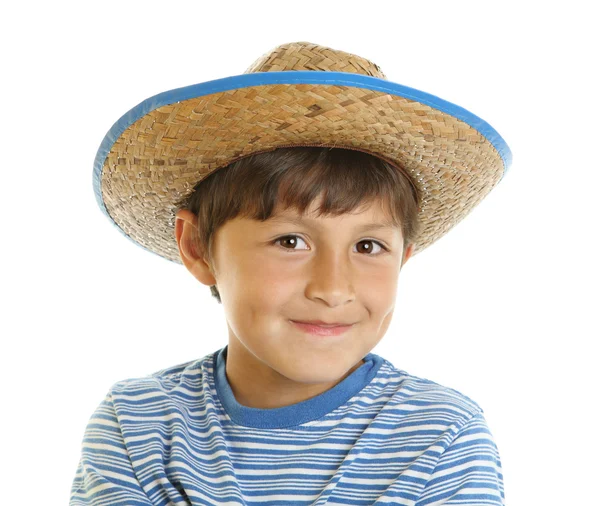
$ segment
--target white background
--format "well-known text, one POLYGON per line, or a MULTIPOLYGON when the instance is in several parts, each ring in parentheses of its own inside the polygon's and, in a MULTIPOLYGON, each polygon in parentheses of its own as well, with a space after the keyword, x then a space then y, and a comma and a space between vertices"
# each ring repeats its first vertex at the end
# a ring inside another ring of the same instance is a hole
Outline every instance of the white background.
POLYGON ((598 352, 598 203, 599 176, 598 29, 587 2, 378 2, 170 2, 106 0, 99 2, 23 2, 2 14, 2 263, 2 424, 4 465, 1 504, 67 504, 87 421, 113 383, 202 357, 228 344, 223 307, 182 267, 147 252, 122 236, 97 207, 92 188, 93 159, 106 132, 121 115, 148 97, 167 90, 242 73, 256 58, 283 42, 308 41, 354 53, 376 62, 391 81, 425 91, 461 106, 490 123, 509 144, 515 160, 506 177, 468 217, 434 245, 410 259, 401 273, 394 321, 375 352, 402 369, 458 390, 480 403, 501 454, 507 505, 595 504, 598 499, 598 352))

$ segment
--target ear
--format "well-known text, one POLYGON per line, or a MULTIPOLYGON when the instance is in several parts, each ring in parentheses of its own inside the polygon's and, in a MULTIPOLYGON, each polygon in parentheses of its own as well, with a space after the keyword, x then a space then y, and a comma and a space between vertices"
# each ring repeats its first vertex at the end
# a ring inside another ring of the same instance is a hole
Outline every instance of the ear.
POLYGON ((194 213, 187 209, 182 209, 177 212, 175 226, 175 234, 179 249, 180 258, 187 269, 194 277, 203 284, 210 286, 217 284, 211 268, 205 258, 199 242, 197 228, 198 224, 197 217, 194 213))
POLYGON ((414 243, 412 243, 408 245, 404 254, 404 258, 403 259, 402 264, 403 266, 412 255, 414 248, 414 243))

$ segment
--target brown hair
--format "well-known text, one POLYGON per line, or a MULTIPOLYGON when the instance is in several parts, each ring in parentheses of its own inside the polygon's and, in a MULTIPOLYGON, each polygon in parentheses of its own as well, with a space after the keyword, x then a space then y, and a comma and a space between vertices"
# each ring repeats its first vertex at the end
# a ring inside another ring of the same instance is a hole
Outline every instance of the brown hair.
MULTIPOLYGON (((225 222, 238 216, 264 221, 271 217, 274 208, 280 201, 285 209, 295 207, 302 215, 317 196, 326 191, 317 216, 331 214, 336 216, 353 211, 363 205, 368 205, 379 199, 383 210, 385 205, 392 223, 403 231, 403 258, 407 247, 418 234, 418 202, 413 186, 401 170, 385 160, 364 152, 342 148, 297 146, 276 149, 272 151, 253 154, 237 160, 225 167, 216 170, 199 182, 180 208, 187 208, 198 217, 198 250, 204 253, 208 261, 212 264, 212 240, 215 233, 225 222)), ((221 303, 220 293, 214 284, 210 288, 213 296, 221 303)))

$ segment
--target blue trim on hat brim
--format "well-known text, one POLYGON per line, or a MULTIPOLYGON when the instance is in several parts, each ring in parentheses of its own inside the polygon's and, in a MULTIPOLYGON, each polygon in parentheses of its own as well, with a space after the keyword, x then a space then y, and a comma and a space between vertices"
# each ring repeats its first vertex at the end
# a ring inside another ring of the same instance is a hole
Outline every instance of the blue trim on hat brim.
POLYGON ((323 71, 280 71, 278 72, 257 72, 228 77, 166 91, 150 97, 131 109, 115 122, 105 136, 99 148, 94 161, 93 182, 94 191, 97 202, 103 212, 123 235, 139 246, 161 257, 165 258, 140 244, 124 232, 112 218, 105 207, 101 192, 101 175, 104 162, 114 143, 129 126, 142 117, 157 108, 185 100, 202 96, 246 87, 279 84, 309 84, 340 85, 374 90, 399 96, 427 105, 444 113, 449 114, 466 123, 482 134, 497 150, 504 163, 504 176, 512 163, 512 154, 507 144, 497 131, 485 121, 461 107, 428 93, 409 87, 375 77, 351 73, 323 71))

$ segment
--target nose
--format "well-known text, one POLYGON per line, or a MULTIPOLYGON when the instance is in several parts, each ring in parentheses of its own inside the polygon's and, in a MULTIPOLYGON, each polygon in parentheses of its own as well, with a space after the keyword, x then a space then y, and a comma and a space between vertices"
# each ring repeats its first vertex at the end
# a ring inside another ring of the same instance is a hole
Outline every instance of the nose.
POLYGON ((353 281, 354 277, 350 258, 344 252, 337 252, 331 249, 324 249, 318 253, 308 267, 309 271, 307 274, 308 283, 306 289, 306 294, 309 299, 320 299, 325 302, 328 306, 333 307, 351 302, 355 297, 355 289, 353 281))

